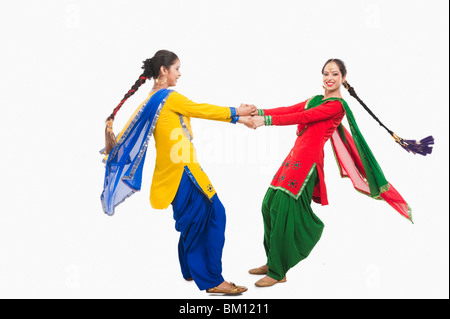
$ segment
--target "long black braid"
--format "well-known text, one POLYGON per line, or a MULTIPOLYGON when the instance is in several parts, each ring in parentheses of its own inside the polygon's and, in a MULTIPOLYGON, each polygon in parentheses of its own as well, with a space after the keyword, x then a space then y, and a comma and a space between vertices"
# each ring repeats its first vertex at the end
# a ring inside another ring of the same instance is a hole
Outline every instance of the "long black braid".
POLYGON ((138 79, 131 88, 124 96, 120 102, 106 120, 105 137, 105 146, 104 153, 109 154, 112 149, 113 149, 117 142, 116 137, 113 132, 112 123, 117 113, 122 106, 128 98, 134 94, 139 88, 139 87, 145 83, 147 79, 153 78, 156 79, 159 75, 160 70, 163 65, 168 70, 173 63, 178 59, 177 55, 172 52, 165 50, 161 50, 157 52, 152 58, 146 59, 143 63, 142 69, 144 69, 143 73, 139 77, 138 79))
MULTIPOLYGON (((359 98, 354 89, 347 81, 343 81, 343 85, 348 91, 351 96, 355 98, 372 117, 395 139, 395 141, 407 151, 416 154, 424 155, 431 154, 433 148, 429 145, 434 145, 434 139, 431 135, 418 141, 414 140, 407 140, 400 137, 396 135, 393 131, 386 127, 365 103, 359 98)), ((336 63, 342 75, 342 77, 346 77, 347 71, 345 65, 343 61, 339 59, 329 59, 324 65, 322 69, 322 74, 323 74, 325 67, 328 63, 332 62, 336 63)))
POLYGON ((148 78, 145 74, 145 72, 141 74, 139 78, 131 88, 124 96, 122 100, 120 102, 114 109, 110 116, 105 121, 114 120, 116 114, 128 98, 134 94, 142 84, 144 84, 148 78))
POLYGON ((139 87, 145 83, 147 79, 154 78, 158 78, 161 65, 168 69, 178 58, 176 54, 170 51, 166 50, 158 50, 152 58, 146 59, 143 63, 142 69, 144 69, 143 73, 139 77, 138 79, 128 92, 126 93, 118 105, 114 109, 110 116, 105 120, 107 121, 114 120, 115 116, 119 110, 128 98, 134 94, 139 88, 139 87))
POLYGON ((357 100, 363 107, 379 124, 381 126, 386 129, 389 133, 389 134, 393 136, 394 134, 390 129, 386 127, 365 103, 360 99, 356 93, 354 88, 346 81, 343 84, 346 89, 348 90, 349 94, 357 100))

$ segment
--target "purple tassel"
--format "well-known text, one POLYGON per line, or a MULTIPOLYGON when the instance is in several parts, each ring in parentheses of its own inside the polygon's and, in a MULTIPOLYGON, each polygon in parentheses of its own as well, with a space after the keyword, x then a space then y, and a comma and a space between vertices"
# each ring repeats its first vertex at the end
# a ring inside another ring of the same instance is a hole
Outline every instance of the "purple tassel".
POLYGON ((392 135, 398 144, 403 147, 406 151, 411 152, 414 154, 419 154, 425 156, 428 154, 431 154, 432 150, 432 145, 434 144, 434 140, 433 136, 429 136, 423 139, 418 142, 415 140, 406 140, 397 136, 397 135, 394 134, 392 135))

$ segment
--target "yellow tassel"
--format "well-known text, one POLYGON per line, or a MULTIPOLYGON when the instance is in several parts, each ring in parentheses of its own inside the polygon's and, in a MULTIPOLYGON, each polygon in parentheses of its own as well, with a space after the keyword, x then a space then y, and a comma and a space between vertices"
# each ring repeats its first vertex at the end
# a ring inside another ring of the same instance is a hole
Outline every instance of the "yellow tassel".
POLYGON ((116 144, 117 143, 116 138, 113 132, 113 128, 112 126, 113 120, 111 119, 107 121, 105 131, 105 154, 109 154, 116 144))

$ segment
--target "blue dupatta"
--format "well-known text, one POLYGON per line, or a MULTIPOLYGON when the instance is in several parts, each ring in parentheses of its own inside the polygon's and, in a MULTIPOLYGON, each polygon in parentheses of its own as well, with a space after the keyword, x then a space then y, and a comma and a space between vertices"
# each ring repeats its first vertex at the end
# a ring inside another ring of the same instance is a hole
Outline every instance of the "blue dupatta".
POLYGON ((106 162, 106 168, 103 191, 101 195, 101 201, 104 212, 109 215, 113 215, 116 206, 141 189, 142 175, 144 162, 149 140, 152 135, 161 110, 172 90, 166 89, 161 89, 155 93, 143 107, 138 112, 116 144, 110 153, 106 162))

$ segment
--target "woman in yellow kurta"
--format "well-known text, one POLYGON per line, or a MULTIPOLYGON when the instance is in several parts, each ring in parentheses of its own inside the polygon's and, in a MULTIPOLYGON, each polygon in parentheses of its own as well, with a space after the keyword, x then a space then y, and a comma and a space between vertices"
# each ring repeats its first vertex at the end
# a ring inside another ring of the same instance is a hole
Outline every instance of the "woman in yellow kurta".
POLYGON ((242 105, 238 108, 195 103, 179 93, 168 89, 176 84, 180 75, 180 61, 174 53, 164 50, 159 50, 152 59, 144 60, 143 73, 107 120, 107 147, 105 153, 110 153, 106 159, 106 170, 104 188, 101 199, 105 213, 112 215, 116 206, 135 192, 140 190, 143 166, 149 138, 153 135, 155 139, 156 155, 156 163, 151 188, 150 201, 153 208, 164 209, 172 204, 176 229, 181 233, 178 247, 180 264, 183 277, 187 280, 194 280, 201 291, 235 294, 245 292, 247 288, 235 285, 224 280, 222 276, 221 257, 224 243, 225 219, 225 210, 208 177, 199 165, 192 141, 193 135, 189 118, 194 117, 227 122, 250 124, 247 117, 256 107, 242 105), (149 78, 155 78, 155 83, 149 96, 136 110, 117 138, 108 139, 112 131, 112 122, 118 110, 129 97, 149 78), (112 146, 108 144, 112 140, 112 146))

